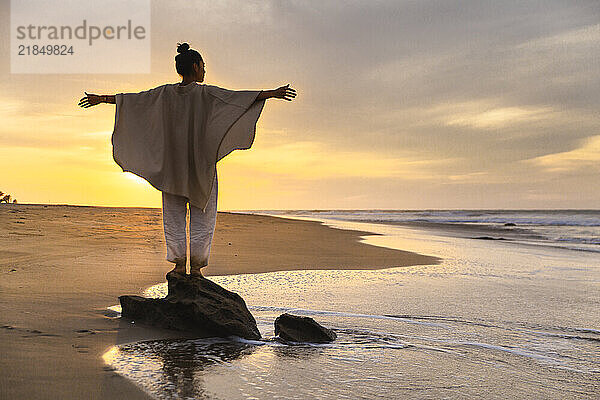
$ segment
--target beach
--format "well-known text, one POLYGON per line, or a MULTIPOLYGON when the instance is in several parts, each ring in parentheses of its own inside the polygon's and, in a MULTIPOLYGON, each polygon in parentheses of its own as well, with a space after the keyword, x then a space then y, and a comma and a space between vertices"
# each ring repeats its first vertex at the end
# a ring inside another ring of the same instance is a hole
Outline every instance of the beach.
MULTIPOLYGON (((118 303, 118 295, 141 294, 149 287, 165 281, 165 275, 173 266, 165 260, 165 249, 160 208, 120 208, 12 204, 0 206, 0 269, 2 276, 0 287, 0 328, 1 398, 53 399, 59 398, 114 399, 147 399, 149 395, 105 362, 102 357, 112 346, 144 340, 182 337, 178 333, 139 326, 119 319, 107 308, 118 303)), ((327 227, 319 222, 284 219, 278 217, 219 212, 209 266, 202 271, 209 276, 260 273, 291 270, 366 270, 436 264, 440 259, 431 256, 366 244, 359 241, 361 236, 373 233, 327 227)))

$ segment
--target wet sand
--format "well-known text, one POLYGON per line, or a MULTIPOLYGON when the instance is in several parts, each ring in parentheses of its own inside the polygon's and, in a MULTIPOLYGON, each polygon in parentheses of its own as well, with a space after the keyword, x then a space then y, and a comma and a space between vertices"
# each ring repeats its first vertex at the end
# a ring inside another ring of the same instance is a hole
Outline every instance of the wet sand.
MULTIPOLYGON (((25 398, 148 399, 146 394, 104 364, 101 355, 112 346, 133 341, 165 337, 182 337, 177 333, 148 328, 110 317, 107 307, 118 304, 118 296, 125 294, 139 294, 148 287, 165 280, 165 275, 173 266, 166 261, 160 209, 25 205, 1 205, 0 210, 0 301, 0 398, 25 398)), ((202 271, 207 275, 220 275, 306 269, 368 269, 435 264, 439 259, 414 253, 367 245, 358 241, 366 232, 334 229, 312 221, 288 220, 275 217, 228 213, 219 213, 209 266, 202 271)))

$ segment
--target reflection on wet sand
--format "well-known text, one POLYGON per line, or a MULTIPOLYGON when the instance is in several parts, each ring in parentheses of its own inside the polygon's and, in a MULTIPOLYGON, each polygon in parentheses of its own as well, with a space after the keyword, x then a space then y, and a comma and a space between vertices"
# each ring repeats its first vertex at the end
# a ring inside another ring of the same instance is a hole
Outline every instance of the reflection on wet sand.
POLYGON ((256 346, 250 344, 237 342, 229 342, 223 339, 206 340, 172 339, 158 340, 139 342, 115 346, 102 356, 105 361, 113 366, 117 372, 127 377, 134 378, 137 384, 154 395, 158 395, 162 398, 205 398, 207 394, 203 379, 204 373, 215 366, 225 364, 251 354, 256 346), (161 394, 153 393, 156 387, 161 387, 161 394))

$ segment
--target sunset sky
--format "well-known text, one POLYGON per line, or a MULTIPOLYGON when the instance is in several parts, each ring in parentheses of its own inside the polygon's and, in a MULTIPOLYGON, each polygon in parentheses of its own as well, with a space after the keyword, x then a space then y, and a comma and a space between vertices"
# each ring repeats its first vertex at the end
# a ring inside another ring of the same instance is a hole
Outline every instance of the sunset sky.
POLYGON ((218 164, 219 184, 219 209, 311 209, 538 208, 598 208, 600 186, 600 1, 587 1, 279 1, 152 1, 151 74, 10 74, 10 1, 1 0, 0 95, 0 190, 10 193, 22 203, 51 203, 112 206, 160 206, 161 194, 140 178, 125 173, 112 161, 111 136, 114 120, 114 105, 101 105, 85 110, 76 106, 84 91, 102 94, 140 91, 180 80, 173 67, 177 42, 187 42, 202 54, 207 68, 205 83, 232 89, 271 89, 289 83, 299 92, 295 101, 268 100, 258 124, 256 140, 251 150, 234 152, 218 164))

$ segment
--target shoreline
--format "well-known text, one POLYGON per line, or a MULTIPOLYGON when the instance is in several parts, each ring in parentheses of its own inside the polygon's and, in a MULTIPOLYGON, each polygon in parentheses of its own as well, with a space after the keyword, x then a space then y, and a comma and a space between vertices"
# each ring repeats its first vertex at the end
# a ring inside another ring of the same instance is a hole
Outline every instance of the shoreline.
MULTIPOLYGON (((163 282, 172 265, 165 260, 165 249, 160 209, 147 208, 11 204, 0 207, 0 228, 7 233, 0 238, 0 271, 4 275, 0 284, 1 330, 2 340, 0 345, 2 374, 0 398, 82 398, 97 399, 114 398, 145 399, 150 398, 142 390, 104 365, 101 356, 115 344, 143 340, 183 336, 179 333, 134 325, 122 320, 109 318, 106 307, 117 304, 119 295, 141 293, 150 286, 163 282)), ((209 266, 202 271, 208 276, 314 269, 377 269, 415 265, 429 265, 439 263, 438 258, 415 253, 374 246, 360 242, 361 236, 374 234, 369 232, 332 228, 318 222, 219 211, 209 266)))
MULTIPOLYGON (((321 222, 327 226, 340 229, 361 230, 365 228, 374 235, 380 234, 380 229, 371 226, 380 227, 385 226, 411 229, 424 232, 436 236, 452 238, 460 238, 472 240, 480 240, 501 241, 521 246, 526 246, 536 248, 544 248, 568 251, 596 253, 600 253, 600 243, 564 239, 557 241, 543 235, 544 229, 562 227, 562 225, 539 225, 523 223, 475 222, 455 222, 372 220, 368 219, 361 219, 355 220, 315 215, 273 214, 256 211, 257 215, 265 215, 294 220, 301 220, 321 222)), ((587 225, 574 225, 579 229, 587 225)), ((599 210, 584 210, 597 213, 599 210)), ((370 240, 365 240, 366 243, 372 244, 370 240)))

